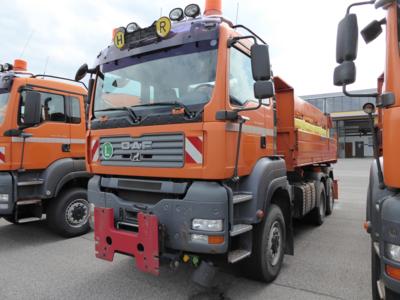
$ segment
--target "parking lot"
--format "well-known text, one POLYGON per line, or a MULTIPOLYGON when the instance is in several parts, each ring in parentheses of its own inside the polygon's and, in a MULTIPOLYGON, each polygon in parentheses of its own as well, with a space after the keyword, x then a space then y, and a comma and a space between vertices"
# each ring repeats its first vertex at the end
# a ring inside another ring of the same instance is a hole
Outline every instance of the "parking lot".
POLYGON ((322 226, 317 228, 304 223, 296 224, 295 235, 295 256, 286 256, 284 265, 280 275, 274 283, 268 285, 248 280, 240 276, 238 272, 224 268, 217 277, 218 290, 205 290, 192 283, 190 277, 192 269, 184 266, 173 272, 166 267, 162 269, 160 277, 155 277, 135 271, 133 259, 118 254, 112 264, 95 258, 94 251, 93 233, 73 239, 65 240, 48 231, 45 221, 19 225, 11 225, 0 219, 0 299, 7 299, 370 299, 370 249, 369 238, 362 227, 365 216, 365 200, 370 159, 340 160, 335 170, 339 183, 340 200, 336 205, 333 215, 327 218, 322 226))

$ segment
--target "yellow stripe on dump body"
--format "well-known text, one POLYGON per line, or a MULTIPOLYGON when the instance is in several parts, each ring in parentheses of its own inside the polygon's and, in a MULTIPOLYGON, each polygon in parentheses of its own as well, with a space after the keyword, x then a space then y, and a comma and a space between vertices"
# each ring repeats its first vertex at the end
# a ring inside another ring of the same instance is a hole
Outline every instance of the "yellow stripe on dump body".
POLYGON ((321 136, 322 137, 329 138, 329 129, 325 129, 322 127, 314 125, 305 121, 301 119, 295 118, 295 128, 296 128, 304 132, 321 136))

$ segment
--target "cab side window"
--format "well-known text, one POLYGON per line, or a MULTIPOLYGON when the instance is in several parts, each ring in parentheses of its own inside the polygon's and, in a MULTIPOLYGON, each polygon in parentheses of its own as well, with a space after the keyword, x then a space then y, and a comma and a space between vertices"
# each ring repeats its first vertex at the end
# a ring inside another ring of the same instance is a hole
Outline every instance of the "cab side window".
MULTIPOLYGON (((65 105, 65 100, 64 96, 50 93, 43 92, 39 92, 41 96, 41 122, 66 122, 65 105)), ((26 93, 24 90, 21 94, 20 116, 19 121, 20 124, 24 124, 23 114, 25 109, 26 93)))
POLYGON ((76 124, 80 124, 81 122, 81 118, 80 103, 79 99, 74 97, 70 97, 70 123, 76 124))
POLYGON ((231 104, 241 106, 250 101, 258 102, 254 97, 254 80, 252 74, 251 61, 250 57, 233 47, 230 50, 230 63, 229 86, 229 90, 230 100, 231 104))

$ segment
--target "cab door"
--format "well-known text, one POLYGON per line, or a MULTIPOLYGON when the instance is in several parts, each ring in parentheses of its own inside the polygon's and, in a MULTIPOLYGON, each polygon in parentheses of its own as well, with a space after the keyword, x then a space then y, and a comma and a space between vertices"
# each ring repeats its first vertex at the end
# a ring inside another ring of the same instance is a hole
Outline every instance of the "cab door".
MULTIPOLYGON (((248 118, 242 127, 242 137, 239 163, 244 173, 248 173, 254 164, 259 158, 273 154, 275 132, 273 118, 273 108, 270 99, 263 99, 261 107, 255 110, 243 111, 239 114, 248 118)), ((247 49, 238 45, 239 48, 231 47, 229 50, 229 109, 247 109, 257 107, 259 101, 255 99, 254 92, 254 82, 251 64, 250 51, 247 49)), ((239 124, 231 123, 227 131, 233 131, 238 132, 239 128, 239 124)), ((229 143, 236 144, 237 134, 233 134, 229 143)))
MULTIPOLYGON (((71 127, 67 117, 67 94, 48 90, 41 89, 35 91, 39 92, 41 99, 41 121, 38 125, 24 129, 24 134, 26 138, 20 137, 13 139, 17 143, 21 154, 22 166, 23 169, 45 169, 55 161, 63 158, 70 157, 70 147, 71 139, 70 135, 71 127)), ((18 118, 19 126, 24 126, 23 114, 25 107, 26 91, 22 90, 20 96, 20 104, 18 118)))
POLYGON ((85 103, 83 95, 69 95, 66 102, 67 106, 67 111, 68 121, 70 124, 70 151, 71 157, 78 158, 85 158, 85 148, 86 126, 87 128, 86 119, 86 110, 85 103))

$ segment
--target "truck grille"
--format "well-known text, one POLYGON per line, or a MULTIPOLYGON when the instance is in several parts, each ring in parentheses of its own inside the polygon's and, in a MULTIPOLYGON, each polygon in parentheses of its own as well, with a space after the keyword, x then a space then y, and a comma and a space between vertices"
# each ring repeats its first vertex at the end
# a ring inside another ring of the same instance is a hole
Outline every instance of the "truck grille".
POLYGON ((104 137, 100 139, 100 160, 102 165, 107 166, 147 167, 155 167, 174 168, 183 167, 184 161, 184 138, 183 134, 162 134, 158 135, 145 135, 138 137, 131 137, 127 136, 123 137, 104 137))

